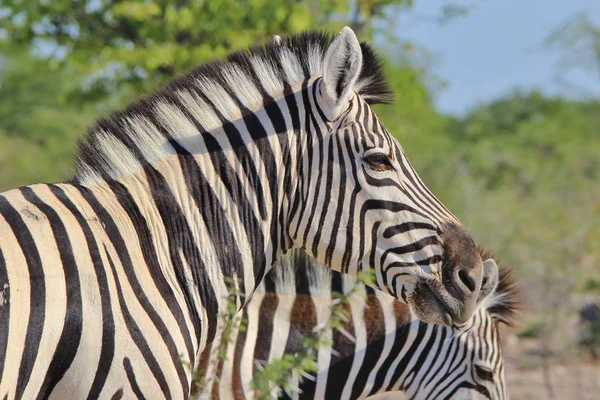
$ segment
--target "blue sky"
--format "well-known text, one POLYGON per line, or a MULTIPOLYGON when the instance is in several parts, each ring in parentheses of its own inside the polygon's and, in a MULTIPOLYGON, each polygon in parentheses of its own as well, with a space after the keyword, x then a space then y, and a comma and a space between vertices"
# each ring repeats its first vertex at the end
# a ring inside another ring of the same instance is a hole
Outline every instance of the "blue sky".
MULTIPOLYGON (((550 31, 578 12, 584 11, 593 17, 594 21, 600 22, 600 0, 472 0, 461 4, 474 4, 475 8, 464 18, 459 18, 442 26, 422 20, 418 15, 435 15, 446 1, 434 0, 419 0, 411 13, 400 18, 395 29, 399 36, 427 49, 434 55, 434 72, 447 81, 450 85, 436 97, 436 105, 440 110, 448 113, 461 114, 478 103, 490 100, 517 88, 538 88, 549 93, 561 93, 574 96, 575 91, 557 82, 557 54, 544 49, 542 43, 550 31)), ((600 97, 600 76, 590 76, 583 73, 570 73, 569 81, 600 97)), ((461 5, 459 0, 453 2, 461 5)))

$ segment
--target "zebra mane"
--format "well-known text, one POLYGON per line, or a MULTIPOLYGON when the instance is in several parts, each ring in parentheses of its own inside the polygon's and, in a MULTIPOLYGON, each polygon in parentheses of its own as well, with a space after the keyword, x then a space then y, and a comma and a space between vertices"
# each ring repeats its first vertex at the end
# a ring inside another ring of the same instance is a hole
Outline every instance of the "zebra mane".
MULTIPOLYGON (((225 121, 234 121, 261 108, 266 104, 294 91, 307 79, 321 77, 324 55, 334 36, 324 32, 307 32, 233 53, 224 59, 206 63, 166 84, 151 95, 131 104, 124 109, 98 121, 80 142, 74 181, 80 183, 92 183, 121 177, 142 169, 146 165, 175 152, 168 139, 186 139, 221 127, 225 121)), ((361 73, 353 89, 367 102, 373 104, 391 102, 391 93, 380 61, 368 44, 362 42, 363 63, 361 73)))
POLYGON ((495 260, 499 269, 498 283, 494 291, 487 296, 479 307, 485 307, 492 317, 498 321, 510 326, 515 326, 517 319, 517 314, 522 308, 521 295, 520 288, 514 274, 513 270, 505 265, 486 248, 480 247, 478 248, 482 261, 491 258, 495 260))

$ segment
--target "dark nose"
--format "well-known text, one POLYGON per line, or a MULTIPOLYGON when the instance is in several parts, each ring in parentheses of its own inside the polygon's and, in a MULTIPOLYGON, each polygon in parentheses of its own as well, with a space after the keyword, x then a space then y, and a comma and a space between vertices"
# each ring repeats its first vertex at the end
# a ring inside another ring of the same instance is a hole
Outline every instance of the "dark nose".
POLYGON ((483 265, 475 243, 464 227, 456 223, 449 223, 444 226, 441 231, 445 251, 442 272, 443 284, 449 294, 453 299, 450 311, 454 323, 462 323, 467 321, 475 311, 478 295, 481 288, 483 273, 483 265))
POLYGON ((465 268, 457 268, 455 275, 456 275, 454 280, 459 288, 465 293, 468 294, 475 292, 477 288, 477 278, 478 278, 477 274, 465 268))

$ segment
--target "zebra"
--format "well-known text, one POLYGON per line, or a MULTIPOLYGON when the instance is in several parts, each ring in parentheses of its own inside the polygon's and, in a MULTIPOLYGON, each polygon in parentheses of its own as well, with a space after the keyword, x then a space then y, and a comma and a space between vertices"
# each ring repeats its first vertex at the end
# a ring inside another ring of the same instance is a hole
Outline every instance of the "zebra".
MULTIPOLYGON (((229 55, 226 59, 207 63, 159 88, 156 92, 97 122, 80 141, 73 176, 68 181, 52 184, 34 184, 0 194, 0 286, 3 292, 0 308, 0 398, 188 398, 192 371, 200 353, 221 332, 217 317, 226 305, 226 295, 233 286, 250 295, 278 258, 293 248, 301 248, 327 266, 348 274, 376 270, 375 286, 410 304, 422 320, 448 324, 465 322, 473 314, 483 275, 483 264, 468 231, 429 191, 412 168, 399 144, 378 120, 370 105, 389 101, 390 92, 380 63, 369 45, 359 43, 351 29, 346 27, 334 38, 319 32, 305 33, 229 55)), ((248 298, 238 297, 236 307, 240 310, 248 298)))
MULTIPOLYGON (((319 349, 317 357, 318 373, 299 382, 295 381, 295 392, 287 393, 279 388, 272 388, 283 398, 306 399, 326 399, 331 398, 358 399, 385 393, 402 391, 407 399, 464 399, 471 398, 508 399, 499 334, 499 322, 513 326, 519 305, 519 291, 511 270, 505 267, 490 270, 479 296, 477 312, 466 323, 448 326, 420 322, 407 306, 390 296, 375 290, 352 277, 329 270, 300 251, 283 258, 265 278, 243 310, 243 314, 235 317, 245 319, 246 331, 239 331, 239 319, 233 326, 229 345, 218 338, 203 352, 197 378, 196 399, 211 398, 251 399, 256 396, 252 383, 262 366, 287 354, 307 352, 301 340, 324 326, 331 316, 330 304, 335 300, 333 292, 345 293, 349 298, 344 307, 349 315, 343 332, 329 329, 328 335, 331 345, 319 349), (227 358, 221 362, 217 357, 218 350, 227 351, 227 358)), ((491 253, 479 248, 484 264, 496 264, 491 253)))

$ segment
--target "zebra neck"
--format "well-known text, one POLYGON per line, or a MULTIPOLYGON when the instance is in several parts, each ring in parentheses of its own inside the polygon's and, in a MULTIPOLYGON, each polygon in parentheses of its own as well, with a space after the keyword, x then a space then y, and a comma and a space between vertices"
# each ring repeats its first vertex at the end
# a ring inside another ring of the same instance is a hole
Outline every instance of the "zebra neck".
POLYGON ((111 208, 109 213, 127 221, 127 228, 123 229, 133 242, 138 242, 144 256, 140 263, 155 263, 155 268, 148 268, 148 275, 161 274, 175 293, 185 299, 188 314, 195 320, 197 342, 200 350, 219 333, 217 317, 228 310, 228 293, 237 292, 236 305, 240 308, 252 293, 281 251, 286 249, 287 238, 283 211, 289 200, 284 189, 290 184, 284 178, 289 175, 284 167, 291 163, 275 153, 257 167, 260 154, 269 143, 259 141, 246 147, 242 155, 239 149, 192 153, 172 143, 178 152, 132 175, 88 187, 111 208))

